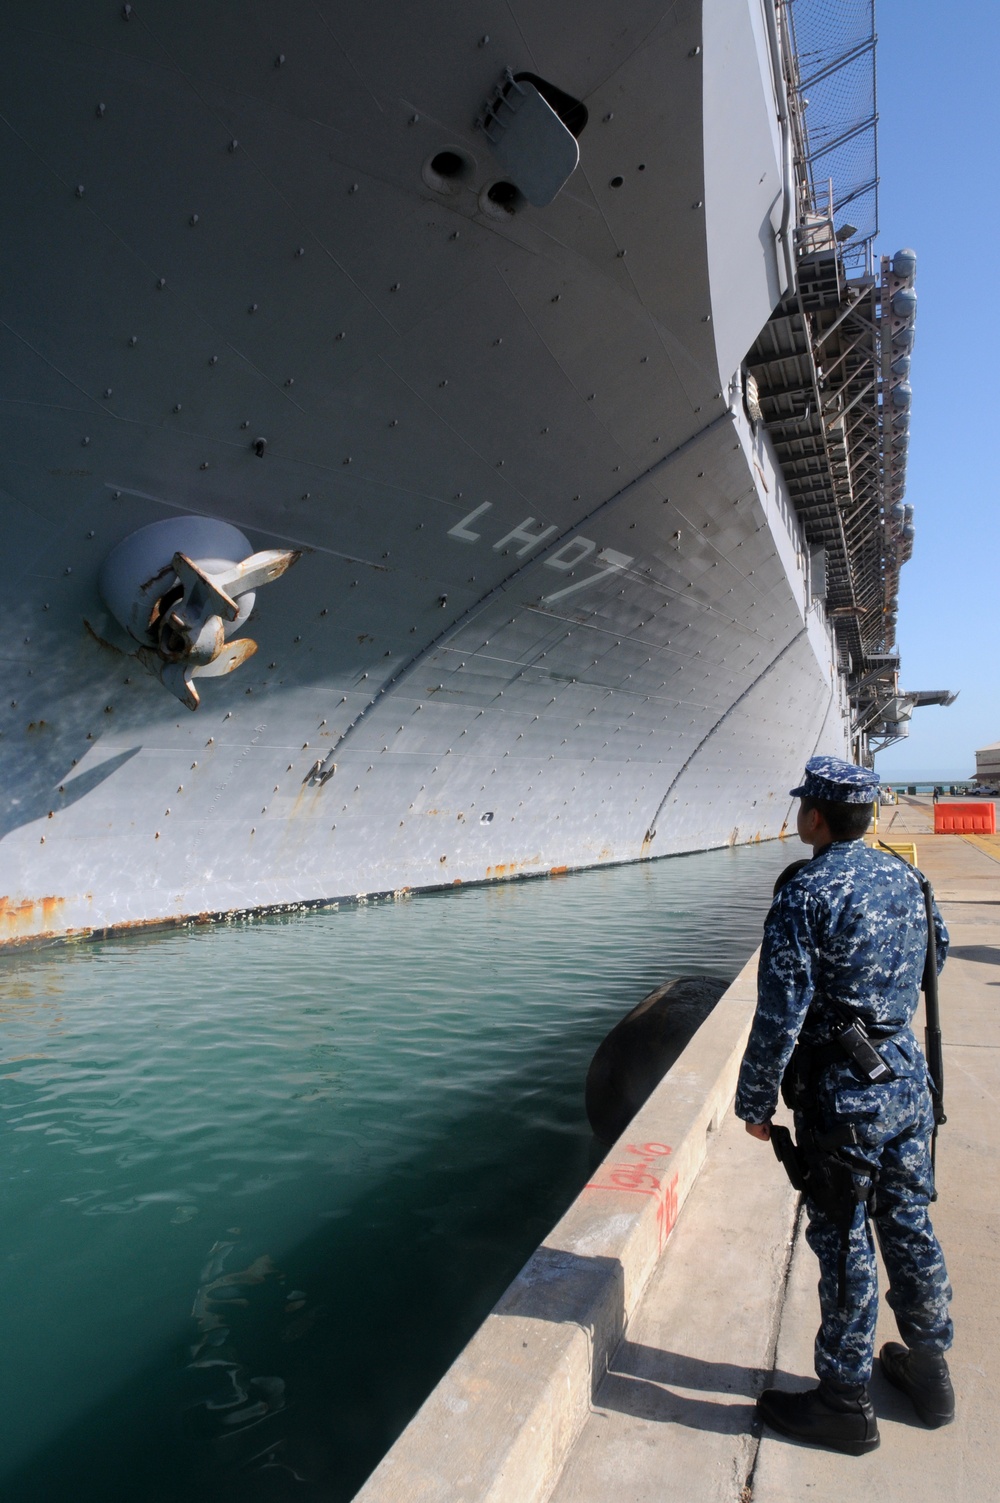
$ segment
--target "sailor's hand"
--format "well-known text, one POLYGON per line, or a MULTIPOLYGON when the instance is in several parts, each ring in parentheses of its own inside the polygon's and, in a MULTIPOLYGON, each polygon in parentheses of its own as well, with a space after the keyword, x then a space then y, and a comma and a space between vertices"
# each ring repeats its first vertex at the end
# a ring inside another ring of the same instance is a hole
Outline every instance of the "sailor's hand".
POLYGON ((747 1133, 758 1140, 766 1142, 770 1140, 771 1132, 771 1125, 770 1120, 758 1124, 749 1122, 745 1122, 745 1128, 747 1133))

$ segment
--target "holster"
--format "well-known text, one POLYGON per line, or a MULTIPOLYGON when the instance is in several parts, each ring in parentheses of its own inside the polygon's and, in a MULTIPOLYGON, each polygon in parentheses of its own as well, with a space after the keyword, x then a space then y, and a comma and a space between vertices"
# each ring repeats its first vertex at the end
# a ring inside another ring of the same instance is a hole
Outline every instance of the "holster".
POLYGON ((776 1157, 784 1169, 794 1189, 805 1194, 807 1186, 806 1172, 797 1147, 788 1128, 772 1123, 770 1131, 770 1141, 776 1157))
POLYGON ((776 1156, 784 1168, 793 1187, 813 1202, 819 1212, 840 1231, 841 1249, 838 1267, 838 1305, 842 1309, 846 1302, 846 1266, 850 1235, 857 1205, 863 1206, 867 1217, 877 1181, 877 1172, 869 1167, 860 1168, 840 1151, 858 1145, 858 1135, 852 1123, 823 1134, 814 1124, 802 1120, 800 1115, 799 1142, 794 1142, 788 1128, 772 1123, 770 1139, 776 1156))

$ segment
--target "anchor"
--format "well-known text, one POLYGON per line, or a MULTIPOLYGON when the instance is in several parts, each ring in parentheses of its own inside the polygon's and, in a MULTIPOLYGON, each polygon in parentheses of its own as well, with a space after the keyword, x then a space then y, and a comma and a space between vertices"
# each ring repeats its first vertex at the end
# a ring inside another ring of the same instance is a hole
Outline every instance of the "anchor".
POLYGON ((100 569, 99 589, 110 611, 138 645, 137 658, 177 698, 193 712, 201 701, 193 679, 224 676, 234 671, 258 650, 254 639, 232 636, 250 616, 258 589, 280 577, 301 555, 295 550, 265 550, 253 553, 248 539, 234 526, 203 517, 180 517, 154 523, 129 535, 111 551, 100 569))

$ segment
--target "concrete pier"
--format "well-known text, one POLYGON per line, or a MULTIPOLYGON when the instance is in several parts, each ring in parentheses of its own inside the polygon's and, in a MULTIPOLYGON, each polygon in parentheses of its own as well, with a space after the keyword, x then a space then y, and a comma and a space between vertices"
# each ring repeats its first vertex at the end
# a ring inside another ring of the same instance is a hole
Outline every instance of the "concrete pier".
MULTIPOLYGON (((1000 1486, 1000 1432, 994 1420, 1000 1384, 1000 1308, 995 1271, 1000 1219, 1000 837, 933 836, 930 800, 906 798, 882 814, 879 833, 885 840, 914 843, 951 933, 951 951, 941 982, 947 1121, 939 1138, 935 1221, 954 1284, 956 1424, 929 1432, 877 1371, 871 1385, 882 1434, 881 1449, 859 1460, 801 1446, 761 1429, 752 1406, 762 1387, 811 1387, 813 1339, 818 1321, 815 1260, 803 1241, 801 1209, 768 1146, 751 1139, 731 1112, 736 1067, 752 1012, 755 957, 564 1218, 359 1494, 364 1503, 434 1499, 436 1503, 654 1503, 840 1503, 853 1496, 910 1503, 986 1503, 1000 1486)), ((891 1312, 882 1304, 876 1343, 897 1337, 891 1312)))

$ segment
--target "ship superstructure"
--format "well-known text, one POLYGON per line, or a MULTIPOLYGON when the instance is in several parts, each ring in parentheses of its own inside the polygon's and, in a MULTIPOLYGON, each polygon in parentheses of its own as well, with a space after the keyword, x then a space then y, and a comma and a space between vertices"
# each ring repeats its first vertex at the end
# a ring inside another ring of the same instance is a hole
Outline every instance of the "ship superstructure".
POLYGON ((897 494, 891 341, 868 332, 912 285, 912 269, 871 266, 871 228, 845 227, 803 172, 805 114, 786 7, 754 0, 591 6, 486 4, 474 19, 433 7, 97 5, 16 7, 5 57, 4 508, 6 559, 0 941, 17 942, 645 858, 780 834, 801 762, 816 750, 866 755, 865 696, 891 654, 898 569, 911 534, 897 494))

